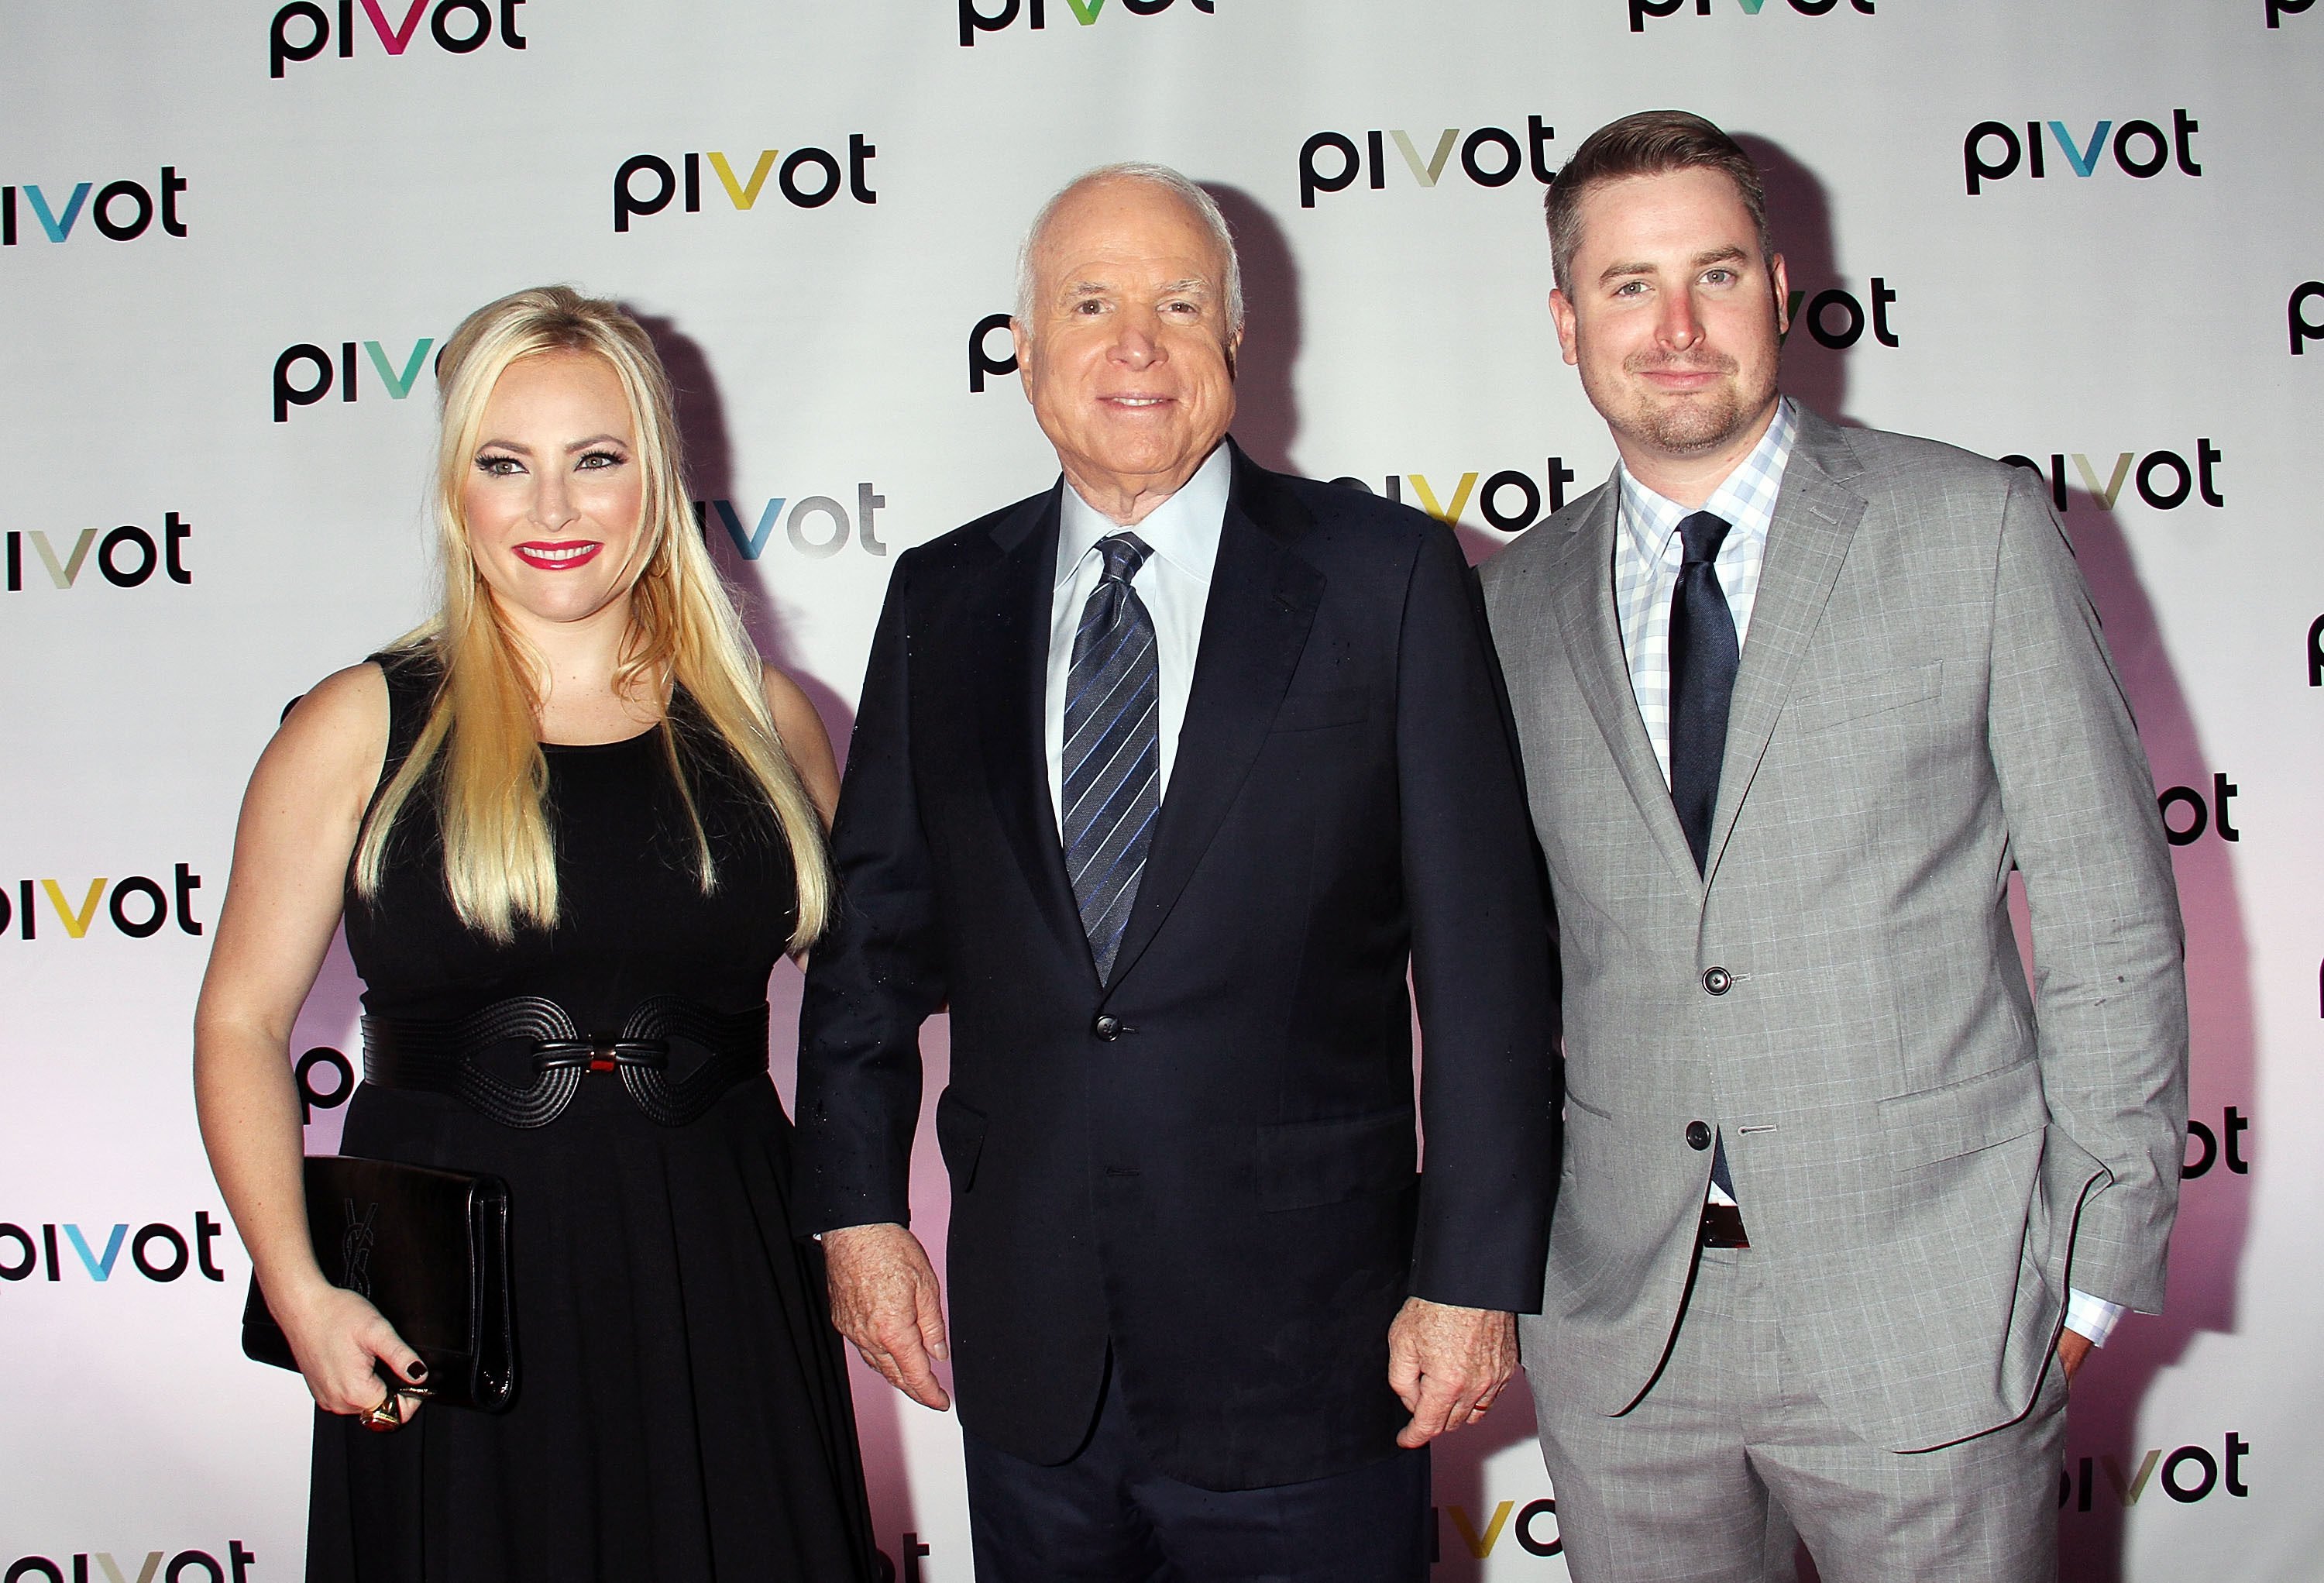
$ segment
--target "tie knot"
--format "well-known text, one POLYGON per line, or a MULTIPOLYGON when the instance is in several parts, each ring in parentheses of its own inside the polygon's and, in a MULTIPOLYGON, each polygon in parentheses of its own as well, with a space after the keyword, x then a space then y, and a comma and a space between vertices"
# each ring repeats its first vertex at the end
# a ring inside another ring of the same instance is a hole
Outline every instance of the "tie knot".
POLYGON ((1710 512, 1697 512, 1686 517, 1678 526, 1683 547, 1683 563, 1688 564, 1705 564, 1714 562, 1731 525, 1727 521, 1710 512))
POLYGON ((1108 536, 1096 545, 1102 557, 1103 564, 1101 581, 1130 581, 1152 552, 1150 547, 1133 533, 1125 532, 1108 536))

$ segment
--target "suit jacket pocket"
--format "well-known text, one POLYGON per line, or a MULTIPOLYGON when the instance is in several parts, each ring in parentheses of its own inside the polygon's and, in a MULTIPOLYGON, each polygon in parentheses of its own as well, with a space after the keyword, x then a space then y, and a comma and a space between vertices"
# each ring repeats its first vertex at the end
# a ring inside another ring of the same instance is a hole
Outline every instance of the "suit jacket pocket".
POLYGON ((984 1142, 987 1122, 984 1114, 959 1099, 949 1086, 941 1094, 936 1109, 935 1123, 938 1143, 955 1193, 965 1193, 972 1189, 984 1142))
POLYGON ((1928 701, 1937 697, 1941 690, 1942 662, 1932 662, 1886 671, 1871 668, 1849 677, 1842 686, 1830 687, 1795 697, 1785 710, 1785 721, 1794 732, 1803 734, 1818 732, 1872 716, 1928 701))
POLYGON ((1369 695, 1363 688, 1345 688, 1307 692, 1293 692, 1282 698, 1270 727, 1276 733, 1314 730, 1362 721, 1369 714, 1369 695))
POLYGON ((1256 1129, 1258 1194, 1262 1208, 1274 1211, 1305 1208, 1400 1191, 1412 1185, 1416 1165, 1415 1122, 1409 1108, 1356 1117, 1265 1125, 1256 1129))
POLYGON ((1877 1106, 1892 1162, 1903 1168, 1948 1160, 2012 1141, 2044 1127, 2048 1119, 2037 1062, 2025 1060, 1942 1087, 1880 1100, 1877 1106))

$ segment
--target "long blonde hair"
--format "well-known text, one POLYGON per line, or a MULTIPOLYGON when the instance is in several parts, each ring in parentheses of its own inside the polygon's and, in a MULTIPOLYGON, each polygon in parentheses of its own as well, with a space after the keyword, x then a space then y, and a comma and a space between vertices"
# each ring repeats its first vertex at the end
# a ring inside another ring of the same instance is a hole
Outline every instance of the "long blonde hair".
POLYGON ((461 921, 498 941, 512 938, 519 921, 547 929, 559 911, 554 842, 546 809, 547 763, 537 735, 537 656, 502 616, 475 562, 462 498, 491 393, 510 364, 544 352, 577 351, 602 357, 620 377, 633 421, 644 490, 639 526, 641 566, 631 592, 631 629, 614 683, 624 693, 672 681, 690 695, 703 731, 665 711, 659 737, 693 829, 696 877, 706 894, 716 887, 715 866, 682 746, 730 753, 764 798, 788 847, 796 881, 797 914, 788 949, 801 950, 819 934, 832 908, 832 883, 820 818, 780 740, 765 700, 760 659, 701 541, 681 480, 679 440, 668 376, 643 329, 616 304, 555 285, 512 293, 470 314, 446 345, 439 365, 441 419, 434 507, 446 584, 439 611, 397 646, 435 659, 442 676, 425 725, 369 816, 355 855, 356 893, 375 896, 396 819, 433 773, 448 894, 461 921), (681 745, 680 729, 706 740, 681 745))

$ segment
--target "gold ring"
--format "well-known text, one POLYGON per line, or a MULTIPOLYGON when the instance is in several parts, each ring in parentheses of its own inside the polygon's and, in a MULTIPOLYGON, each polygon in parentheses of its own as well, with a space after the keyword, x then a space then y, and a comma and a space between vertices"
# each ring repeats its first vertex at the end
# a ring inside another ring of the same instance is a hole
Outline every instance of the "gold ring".
POLYGON ((367 1412, 357 1416, 364 1428, 374 1432, 391 1432, 401 1427, 403 1421, 399 1394, 393 1387, 390 1386, 382 1402, 367 1412))

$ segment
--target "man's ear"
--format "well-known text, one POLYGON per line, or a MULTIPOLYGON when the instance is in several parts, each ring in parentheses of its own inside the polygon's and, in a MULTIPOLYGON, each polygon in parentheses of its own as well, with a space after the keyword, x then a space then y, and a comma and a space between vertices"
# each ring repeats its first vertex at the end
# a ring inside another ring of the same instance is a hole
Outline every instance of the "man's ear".
POLYGON ((1562 289, 1554 289, 1548 299, 1548 305, 1553 318, 1564 362, 1570 366, 1578 366, 1579 359, 1576 329, 1577 316, 1573 306, 1562 289))
POLYGON ((1239 352, 1244 338, 1244 329, 1238 327, 1225 341, 1223 348, 1226 366, 1231 381, 1237 374, 1239 352))
POLYGON ((1790 298, 1785 261, 1779 252, 1771 256, 1770 272, 1774 294, 1774 302, 1779 342, 1789 332, 1789 307, 1790 298))
POLYGON ((1012 316, 1009 321, 1014 354, 1020 382, 1029 400, 1031 393, 1031 365, 1032 338, 1022 319, 1012 316))

